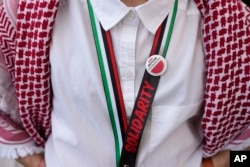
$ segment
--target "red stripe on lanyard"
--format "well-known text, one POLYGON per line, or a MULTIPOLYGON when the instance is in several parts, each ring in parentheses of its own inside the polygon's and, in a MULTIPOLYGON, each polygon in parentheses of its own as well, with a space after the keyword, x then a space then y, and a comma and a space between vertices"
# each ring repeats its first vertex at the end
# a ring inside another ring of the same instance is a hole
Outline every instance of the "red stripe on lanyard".
POLYGON ((158 41, 161 41, 160 38, 162 39, 162 35, 164 31, 161 31, 165 29, 165 24, 163 25, 162 23, 161 25, 158 29, 156 33, 152 47, 150 54, 150 56, 154 54, 155 54, 156 50, 159 50, 160 45, 158 41))
MULTIPOLYGON (((156 91, 159 82, 160 76, 152 76, 145 70, 144 74, 138 94, 135 103, 131 117, 128 127, 127 122, 125 107, 121 89, 120 80, 117 68, 116 61, 111 38, 110 31, 105 32, 103 28, 100 24, 104 46, 108 63, 109 72, 111 78, 107 78, 104 71, 102 74, 102 78, 103 78, 106 97, 109 97, 109 92, 107 92, 107 84, 106 79, 110 79, 112 83, 116 106, 118 114, 120 127, 123 140, 123 145, 120 162, 118 161, 120 167, 134 167, 136 162, 136 158, 139 146, 144 128, 146 124, 146 121, 150 111, 156 91)), ((166 40, 164 45, 162 45, 162 41, 166 27, 167 17, 158 29, 155 36, 151 51, 149 56, 159 54, 159 50, 164 46, 163 55, 161 55, 165 58, 168 48, 174 24, 178 4, 178 0, 176 0, 175 3, 173 13, 170 24, 166 40)), ((98 34, 96 29, 96 25, 94 19, 93 10, 88 0, 88 2, 92 27, 94 37, 98 38, 98 34)), ((96 49, 97 48, 98 57, 101 63, 100 66, 100 71, 104 70, 103 68, 102 55, 100 52, 100 47, 95 38, 96 49)), ((115 127, 113 127, 115 139, 117 139, 116 137, 117 131, 115 127)), ((110 106, 110 97, 107 101, 108 106, 110 106)))
MULTIPOLYGON (((120 107, 119 106, 120 111, 118 111, 119 119, 122 133, 123 137, 123 141, 124 140, 127 129, 127 120, 125 108, 122 92, 117 67, 115 56, 113 48, 112 40, 111 38, 110 31, 106 31, 105 35, 106 36, 102 38, 105 40, 106 39, 107 44, 108 48, 105 48, 109 50, 109 54, 107 54, 110 65, 111 65, 110 72, 112 72, 114 77, 114 82, 116 83, 112 84, 115 86, 116 90, 114 90, 114 91, 116 95, 114 96, 118 98, 117 100, 116 98, 116 103, 118 103, 120 107)), ((102 31, 104 31, 103 28, 102 31)))
MULTIPOLYGON (((114 92, 116 99, 116 104, 121 107, 118 107, 118 112, 120 124, 121 129, 123 137, 123 142, 125 142, 126 141, 125 136, 126 133, 128 128, 127 121, 126 112, 123 98, 122 93, 120 82, 120 80, 117 68, 116 60, 111 37, 110 31, 106 31, 101 27, 103 38, 105 49, 110 70, 111 76, 114 76, 114 78, 111 78, 113 83, 114 92)), ((165 24, 166 26, 167 17, 158 29, 156 33, 152 47, 150 54, 150 56, 159 52, 159 49, 162 42, 163 34, 165 30, 165 24)), ((139 95, 138 93, 137 97, 139 95)), ((150 77, 145 77, 148 78, 150 77)))
MULTIPOLYGON (((120 83, 116 62, 115 56, 113 48, 111 36, 109 31, 104 32, 102 27, 103 35, 103 41, 104 39, 106 53, 110 69, 111 76, 115 77, 112 82, 114 81, 114 87, 115 97, 118 97, 119 103, 122 106, 118 112, 119 117, 120 123, 122 129, 123 139, 124 144, 123 146, 121 159, 120 166, 128 165, 132 167, 135 163, 137 154, 142 135, 146 122, 153 100, 160 77, 155 77, 150 75, 145 71, 143 78, 137 98, 135 104, 129 125, 127 127, 126 113, 120 83)), ((150 56, 154 54, 158 54, 162 41, 163 35, 165 30, 167 18, 166 18, 157 31, 154 40, 151 51, 150 56)))

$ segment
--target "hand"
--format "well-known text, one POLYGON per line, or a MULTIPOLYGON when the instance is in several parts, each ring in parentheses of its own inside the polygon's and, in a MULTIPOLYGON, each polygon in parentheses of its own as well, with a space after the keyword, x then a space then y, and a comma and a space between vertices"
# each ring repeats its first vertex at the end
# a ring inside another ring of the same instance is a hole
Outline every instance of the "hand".
POLYGON ((44 161, 42 162, 40 161, 44 159, 44 155, 42 154, 36 154, 34 155, 30 155, 22 158, 18 158, 17 161, 18 162, 25 167, 46 167, 44 161))
POLYGON ((218 153, 211 157, 214 167, 229 167, 230 165, 230 152, 227 150, 223 151, 222 151, 218 153))
POLYGON ((229 167, 229 163, 230 159, 229 160, 230 155, 228 154, 230 154, 228 150, 224 151, 222 151, 213 156, 209 158, 206 158, 202 160, 202 167, 229 167))

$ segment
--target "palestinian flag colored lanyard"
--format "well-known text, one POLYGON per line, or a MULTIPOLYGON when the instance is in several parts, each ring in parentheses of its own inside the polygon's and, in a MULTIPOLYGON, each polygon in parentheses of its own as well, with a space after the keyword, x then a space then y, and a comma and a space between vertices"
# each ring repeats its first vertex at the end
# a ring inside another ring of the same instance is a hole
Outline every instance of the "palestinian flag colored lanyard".
POLYGON ((89 12, 96 48, 104 89, 106 97, 106 101, 114 135, 116 152, 116 165, 122 167, 134 167, 136 162, 136 157, 141 139, 148 115, 149 114, 154 97, 159 81, 160 77, 166 70, 167 66, 165 58, 167 52, 171 37, 177 11, 178 4, 178 0, 175 1, 170 23, 167 22, 168 16, 157 30, 154 40, 150 55, 146 62, 146 68, 138 94, 135 103, 131 118, 129 123, 127 126, 127 118, 120 83, 119 76, 117 68, 116 61, 111 38, 110 31, 105 31, 102 27, 97 18, 95 17, 93 9, 89 0, 87 0, 89 12))

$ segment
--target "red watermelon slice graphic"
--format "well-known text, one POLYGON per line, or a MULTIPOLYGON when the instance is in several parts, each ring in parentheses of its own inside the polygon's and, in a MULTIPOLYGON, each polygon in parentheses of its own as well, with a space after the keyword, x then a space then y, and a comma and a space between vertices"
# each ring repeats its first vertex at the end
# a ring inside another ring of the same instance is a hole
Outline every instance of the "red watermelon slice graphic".
POLYGON ((159 61, 153 68, 152 70, 151 68, 151 72, 156 74, 161 73, 164 69, 164 63, 161 61, 159 61))

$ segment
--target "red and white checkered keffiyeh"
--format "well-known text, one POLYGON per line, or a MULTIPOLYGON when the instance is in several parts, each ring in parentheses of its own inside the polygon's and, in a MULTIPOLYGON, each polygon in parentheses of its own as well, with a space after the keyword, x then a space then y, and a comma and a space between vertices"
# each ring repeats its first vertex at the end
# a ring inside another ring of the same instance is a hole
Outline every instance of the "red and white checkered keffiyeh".
MULTIPOLYGON (((204 135, 204 156, 210 156, 230 145, 237 145, 242 144, 245 140, 250 139, 250 44, 250 9, 239 0, 195 0, 201 12, 204 22, 202 29, 204 46, 206 56, 207 74, 207 81, 205 93, 205 100, 204 115, 202 121, 202 128, 204 135)), ((37 144, 43 145, 49 134, 51 126, 50 122, 51 102, 52 94, 50 84, 49 49, 54 20, 59 3, 59 0, 19 0, 19 7, 17 12, 16 27, 8 20, 5 12, 0 12, 0 42, 2 51, 5 57, 5 60, 16 88, 17 96, 19 103, 20 115, 24 126, 29 135, 33 137, 37 144)))
MULTIPOLYGON (((202 129, 204 133, 204 152, 205 156, 210 156, 220 149, 225 147, 238 135, 244 130, 249 127, 250 121, 250 9, 242 4, 240 0, 206 0, 204 1, 196 0, 198 6, 203 16, 204 21, 203 30, 203 38, 206 56, 207 74, 207 81, 205 93, 205 103, 204 114, 202 122, 202 129)), ((250 138, 250 134, 248 132, 248 138, 250 138)))

